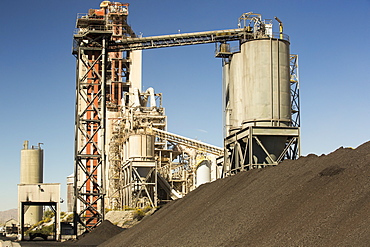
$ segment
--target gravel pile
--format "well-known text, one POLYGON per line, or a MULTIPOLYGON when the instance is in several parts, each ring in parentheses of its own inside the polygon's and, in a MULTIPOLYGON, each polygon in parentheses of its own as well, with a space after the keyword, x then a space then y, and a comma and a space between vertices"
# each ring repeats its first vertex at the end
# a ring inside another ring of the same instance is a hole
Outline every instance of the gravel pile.
POLYGON ((122 232, 124 230, 123 229, 117 226, 116 226, 109 221, 105 219, 99 226, 89 233, 82 235, 78 241, 69 245, 78 246, 96 246, 100 244, 118 234, 122 232))
MULTIPOLYGON (((285 161, 278 166, 248 171, 204 185, 190 193, 185 198, 169 203, 152 215, 144 218, 141 223, 117 235, 98 246, 370 246, 370 141, 355 149, 341 148, 330 154, 321 156, 311 155, 302 157, 295 161, 285 161)), ((99 234, 95 240, 101 240, 103 235, 99 234)), ((103 225, 97 227, 102 230, 103 225)))

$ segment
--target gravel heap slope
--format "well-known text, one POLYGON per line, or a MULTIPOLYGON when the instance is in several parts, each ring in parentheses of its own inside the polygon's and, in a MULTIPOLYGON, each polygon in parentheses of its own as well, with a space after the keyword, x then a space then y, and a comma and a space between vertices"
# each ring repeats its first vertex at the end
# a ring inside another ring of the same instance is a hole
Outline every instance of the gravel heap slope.
POLYGON ((99 226, 89 233, 82 235, 78 241, 74 243, 69 244, 71 245, 84 246, 96 246, 100 244, 125 230, 121 228, 114 225, 109 221, 105 219, 99 226))
POLYGON ((185 198, 169 203, 152 215, 143 219, 141 223, 113 237, 99 246, 370 246, 370 141, 355 149, 341 148, 330 154, 321 156, 309 155, 294 161, 285 161, 278 166, 242 172, 234 176, 219 180, 202 186, 190 193, 185 198))

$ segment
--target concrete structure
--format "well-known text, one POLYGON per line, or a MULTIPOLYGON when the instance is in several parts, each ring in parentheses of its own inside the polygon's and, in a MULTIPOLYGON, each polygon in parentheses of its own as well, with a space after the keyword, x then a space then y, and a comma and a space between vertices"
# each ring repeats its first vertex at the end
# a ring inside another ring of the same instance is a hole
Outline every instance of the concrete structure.
POLYGON ((48 184, 40 183, 38 184, 19 184, 18 187, 19 216, 20 221, 20 232, 22 240, 26 239, 25 238, 25 232, 26 218, 25 216, 28 210, 27 208, 34 206, 42 207, 45 206, 49 206, 54 213, 54 230, 55 228, 54 236, 54 240, 60 240, 60 184, 52 183, 54 184, 48 184))
MULTIPOLYGON (((41 143, 38 144, 38 146, 32 146, 29 149, 29 142, 24 140, 23 149, 21 150, 20 169, 20 184, 34 184, 43 183, 43 150, 41 147, 41 143)), ((24 223, 31 226, 37 223, 41 220, 43 215, 43 211, 42 207, 38 206, 30 206, 26 211, 24 219, 24 223)))

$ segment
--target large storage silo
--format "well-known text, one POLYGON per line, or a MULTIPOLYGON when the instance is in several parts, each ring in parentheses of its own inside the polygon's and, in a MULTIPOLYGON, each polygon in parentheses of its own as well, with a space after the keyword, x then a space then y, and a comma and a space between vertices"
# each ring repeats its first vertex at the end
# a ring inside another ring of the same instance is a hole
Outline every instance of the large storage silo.
POLYGON ((289 63, 289 42, 284 40, 274 39, 259 39, 246 42, 241 45, 241 52, 233 55, 229 66, 228 71, 224 70, 228 75, 229 80, 230 102, 232 109, 229 113, 230 124, 232 129, 239 129, 246 126, 289 126, 291 121, 290 86, 289 63))
POLYGON ((290 58, 290 44, 286 37, 281 34, 275 36, 263 29, 265 23, 259 20, 259 29, 248 39, 240 43, 240 51, 224 60, 223 71, 225 119, 225 143, 227 152, 225 154, 230 162, 225 169, 228 171, 246 169, 256 166, 276 164, 282 160, 293 142, 298 142, 299 132, 297 127, 292 125, 290 58), (292 137, 296 138, 291 142, 292 137))
MULTIPOLYGON (((43 183, 43 150, 40 145, 41 143, 38 144, 38 146, 32 146, 29 148, 28 141, 24 141, 23 148, 21 151, 20 180, 20 184, 36 184, 43 183)), ((27 224, 32 225, 39 222, 42 218, 43 214, 43 210, 42 206, 30 206, 27 210, 24 216, 24 223, 27 224)))

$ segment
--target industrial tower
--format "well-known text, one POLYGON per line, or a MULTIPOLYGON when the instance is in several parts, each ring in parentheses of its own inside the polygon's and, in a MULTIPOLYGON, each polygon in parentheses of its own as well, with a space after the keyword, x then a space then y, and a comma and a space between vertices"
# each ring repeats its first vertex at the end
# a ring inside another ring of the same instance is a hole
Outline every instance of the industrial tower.
MULTIPOLYGON (((105 179, 106 155, 105 145, 107 133, 106 129, 108 108, 113 112, 118 110, 124 92, 128 92, 132 86, 131 73, 135 74, 130 67, 134 67, 130 61, 131 52, 123 52, 109 48, 109 43, 129 37, 136 37, 127 22, 128 4, 114 3, 105 1, 100 4, 100 9, 90 9, 88 14, 79 14, 76 25, 77 29, 74 38, 73 53, 76 57, 77 61, 76 86, 75 147, 75 167, 74 171, 75 177, 75 201, 74 205, 75 223, 79 222, 88 232, 104 220, 104 197, 106 193, 105 179)), ((140 78, 136 83, 141 83, 140 78)))
POLYGON ((240 17, 237 29, 222 30, 147 37, 137 37, 127 23, 128 5, 115 2, 103 1, 98 9, 91 9, 88 14, 78 14, 73 52, 77 59, 76 84, 76 119, 75 132, 74 209, 76 234, 91 230, 103 221, 105 209, 122 210, 126 207, 154 207, 165 201, 180 198, 201 184, 244 170, 277 164, 285 158, 296 159, 299 154, 299 97, 298 64, 297 55, 289 55, 289 38, 283 33, 281 21, 277 18, 279 29, 278 34, 272 33, 272 21, 263 21, 260 14, 246 13, 240 17), (162 94, 156 93, 152 87, 142 92, 141 71, 141 50, 165 47, 199 44, 216 43, 216 57, 222 58, 223 67, 225 136, 225 147, 221 148, 167 132, 167 118, 162 103, 162 94), (237 41, 237 47, 230 48, 229 41, 237 41))

